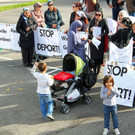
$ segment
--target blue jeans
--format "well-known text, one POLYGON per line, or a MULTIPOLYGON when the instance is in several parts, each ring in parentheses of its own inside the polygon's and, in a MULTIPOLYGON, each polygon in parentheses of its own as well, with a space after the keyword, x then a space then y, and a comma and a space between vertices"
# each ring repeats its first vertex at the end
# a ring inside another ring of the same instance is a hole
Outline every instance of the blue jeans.
POLYGON ((104 110, 104 128, 108 128, 109 130, 109 126, 110 114, 111 112, 113 124, 114 129, 117 128, 118 128, 118 122, 117 109, 117 105, 113 106, 107 106, 105 105, 103 106, 104 110))
POLYGON ((135 18, 135 12, 130 12, 129 14, 130 16, 134 16, 135 18))
POLYGON ((122 9, 114 7, 113 9, 112 7, 112 12, 113 20, 117 21, 118 15, 119 13, 122 9))
POLYGON ((46 118, 48 114, 49 115, 52 115, 53 111, 53 102, 51 94, 38 94, 39 98, 40 107, 43 117, 46 118))

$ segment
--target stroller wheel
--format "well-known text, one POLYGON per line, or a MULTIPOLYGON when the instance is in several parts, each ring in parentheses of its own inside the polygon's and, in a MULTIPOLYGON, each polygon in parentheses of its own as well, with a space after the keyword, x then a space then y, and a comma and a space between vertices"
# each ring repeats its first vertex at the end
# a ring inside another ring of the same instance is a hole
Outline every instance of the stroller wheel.
POLYGON ((63 103, 62 104, 62 105, 60 109, 61 112, 65 114, 69 113, 69 106, 67 104, 63 103))
POLYGON ((84 96, 82 100, 82 102, 86 104, 90 104, 92 102, 92 98, 89 96, 84 96))
POLYGON ((56 103, 57 102, 53 101, 53 110, 57 109, 56 108, 56 103))

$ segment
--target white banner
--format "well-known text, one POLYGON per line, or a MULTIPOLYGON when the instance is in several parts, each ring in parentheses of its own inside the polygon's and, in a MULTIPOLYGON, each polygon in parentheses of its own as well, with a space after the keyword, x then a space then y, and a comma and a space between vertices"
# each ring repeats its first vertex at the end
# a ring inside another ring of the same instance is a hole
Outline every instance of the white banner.
POLYGON ((62 31, 60 31, 60 39, 61 49, 61 53, 63 59, 64 57, 67 53, 67 46, 68 38, 67 34, 64 34, 64 30, 62 31))
MULTIPOLYGON (((35 43, 35 47, 36 53, 40 55, 47 56, 51 57, 60 56, 64 57, 67 53, 67 42, 68 38, 67 34, 64 34, 64 30, 51 29, 38 27, 34 32, 35 43)), ((7 49, 16 50, 14 51, 19 51, 21 50, 19 46, 19 36, 20 36, 16 31, 16 26, 15 24, 7 25, 9 24, 0 23, 0 48, 7 49)), ((79 33, 81 38, 86 38, 87 40, 88 34, 84 32, 81 32, 79 33)), ((89 52, 89 45, 88 43, 85 45, 86 49, 86 53, 89 57, 90 56, 89 52)))
POLYGON ((41 28, 38 27, 34 32, 35 44, 35 49, 37 54, 40 54, 46 56, 59 56, 61 55, 60 51, 61 53, 60 48, 60 41, 59 39, 60 31, 56 29, 51 30, 53 29, 41 28))
POLYGON ((134 96, 135 92, 135 88, 134 84, 135 80, 135 67, 128 64, 120 63, 116 62, 106 61, 106 64, 104 70, 104 75, 105 75, 109 74, 113 76, 114 80, 114 85, 120 92, 120 96, 119 96, 115 99, 117 99, 117 104, 121 105, 126 106, 132 107, 133 105, 134 96))
POLYGON ((111 61, 115 61, 120 62, 127 63, 131 64, 132 62, 132 58, 133 44, 133 38, 132 38, 127 46, 121 49, 119 49, 116 45, 111 42, 110 41, 109 47, 110 45, 109 54, 109 60, 111 61))
POLYGON ((7 49, 11 49, 16 51, 20 51, 20 48, 18 42, 19 44, 19 35, 16 31, 16 25, 14 24, 9 24, 11 25, 8 24, 0 23, 0 48, 7 49))
MULTIPOLYGON (((62 59, 67 53, 67 44, 68 38, 67 34, 64 34, 64 31, 60 30, 53 29, 41 28, 38 27, 34 32, 35 42, 35 49, 37 54, 40 54, 44 56, 62 56, 62 59)), ((86 38, 87 40, 88 34, 84 32, 83 32, 79 32, 80 38, 86 38)), ((86 54, 89 56, 90 56, 89 51, 90 53, 89 49, 89 45, 87 42, 85 46, 86 50, 86 54)))

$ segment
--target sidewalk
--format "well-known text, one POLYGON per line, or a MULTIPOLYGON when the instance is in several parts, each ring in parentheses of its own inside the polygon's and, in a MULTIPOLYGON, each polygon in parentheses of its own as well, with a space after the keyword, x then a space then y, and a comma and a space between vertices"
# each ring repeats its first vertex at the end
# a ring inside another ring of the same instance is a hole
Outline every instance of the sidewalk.
POLYGON ((0 0, 0 6, 4 6, 17 4, 29 2, 33 1, 35 0, 0 0))
MULTIPOLYGON (((63 20, 65 23, 65 25, 61 27, 61 28, 65 30, 66 29, 69 27, 69 23, 70 15, 72 11, 72 5, 73 1, 71 0, 55 0, 54 2, 54 6, 59 9, 62 16, 63 20)), ((9 10, 1 12, 0 13, 0 23, 15 24, 17 23, 19 17, 22 12, 22 9, 24 8, 18 8, 16 9, 9 10), (8 18, 12 17, 12 19, 10 19, 8 18)), ((22 1, 16 0, 13 1, 9 0, 0 0, 0 6, 4 5, 5 3, 5 5, 20 3, 32 1, 34 0, 20 0, 22 1)), ((48 8, 46 4, 46 3, 41 4, 43 5, 41 10, 42 10, 43 15, 44 13, 47 9, 48 8)), ((33 9, 33 5, 29 6, 28 6, 31 10, 33 9)), ((78 1, 76 0, 73 2, 78 1)))

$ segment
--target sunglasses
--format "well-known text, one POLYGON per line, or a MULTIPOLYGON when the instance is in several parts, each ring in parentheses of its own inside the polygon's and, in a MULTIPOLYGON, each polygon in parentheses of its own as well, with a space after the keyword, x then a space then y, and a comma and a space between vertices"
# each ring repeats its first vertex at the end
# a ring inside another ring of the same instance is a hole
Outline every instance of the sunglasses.
POLYGON ((101 14, 95 14, 95 16, 101 16, 101 14))
POLYGON ((53 6, 53 4, 49 4, 48 6, 53 6))

